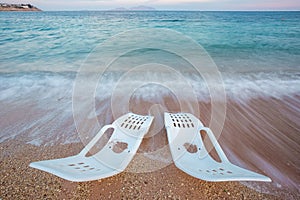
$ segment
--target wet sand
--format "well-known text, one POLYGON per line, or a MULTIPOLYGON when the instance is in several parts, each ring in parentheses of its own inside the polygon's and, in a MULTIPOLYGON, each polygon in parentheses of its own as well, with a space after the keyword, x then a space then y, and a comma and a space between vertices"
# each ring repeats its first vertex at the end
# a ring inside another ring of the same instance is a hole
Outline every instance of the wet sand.
MULTIPOLYGON (((0 161, 1 171, 0 176, 1 184, 0 199, 104 199, 108 198, 115 199, 131 199, 135 198, 142 199, 300 199, 299 184, 299 144, 299 112, 292 108, 299 107, 300 98, 296 96, 281 100, 275 99, 257 99, 242 103, 228 99, 226 118, 223 131, 219 141, 230 161, 240 166, 268 176, 272 179, 274 183, 240 182, 223 182, 215 183, 203 181, 192 177, 177 169, 172 162, 166 164, 162 167, 148 159, 139 166, 140 161, 137 156, 149 152, 166 147, 168 143, 163 123, 163 110, 175 112, 181 111, 178 103, 169 97, 156 102, 137 102, 133 100, 129 103, 131 111, 140 114, 152 113, 156 117, 150 132, 144 139, 136 156, 124 172, 115 176, 101 180, 81 183, 73 183, 36 169, 30 168, 29 163, 35 161, 65 157, 77 154, 83 147, 83 143, 75 143, 62 145, 67 135, 68 128, 56 126, 62 132, 60 136, 49 135, 45 136, 47 140, 54 140, 58 138, 59 142, 52 146, 36 146, 26 143, 32 139, 32 133, 41 131, 37 128, 46 126, 43 124, 37 124, 18 135, 13 139, 0 143, 0 161), (152 107, 155 103, 162 105, 166 108, 152 107), (143 169, 149 172, 140 173, 143 169), (156 170, 150 170, 156 167, 156 170)), ((51 111, 41 111, 31 107, 23 108, 29 112, 8 112, 2 116, 1 127, 5 128, 19 119, 29 124, 34 122, 38 115, 42 116, 51 111)), ((210 119, 210 103, 199 102, 200 118, 207 127, 210 119)), ((112 121, 109 106, 105 112, 105 116, 99 115, 99 121, 104 119, 112 121)), ((108 103, 98 102, 98 106, 104 106, 108 103)), ((69 130, 69 134, 74 135, 75 133, 69 130)), ((71 115, 67 122, 71 123, 71 115)), ((171 161, 169 153, 166 157, 171 161)), ((2 107, 8 110, 12 108, 2 107)))

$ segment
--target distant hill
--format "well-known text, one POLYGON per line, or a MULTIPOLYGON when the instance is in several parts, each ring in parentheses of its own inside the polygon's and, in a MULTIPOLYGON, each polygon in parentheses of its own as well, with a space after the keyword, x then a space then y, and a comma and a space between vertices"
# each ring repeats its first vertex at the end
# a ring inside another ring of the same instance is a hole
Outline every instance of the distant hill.
POLYGON ((128 9, 128 8, 123 7, 119 7, 112 10, 113 11, 152 11, 156 10, 155 8, 141 5, 141 6, 132 7, 128 9))
POLYGON ((141 11, 151 11, 155 10, 155 8, 141 5, 141 6, 134 7, 130 8, 130 10, 141 11))
POLYGON ((120 7, 113 9, 113 11, 128 11, 128 9, 123 7, 120 7))
POLYGON ((42 11, 42 10, 30 4, 12 4, 4 3, 0 3, 0 11, 42 11))

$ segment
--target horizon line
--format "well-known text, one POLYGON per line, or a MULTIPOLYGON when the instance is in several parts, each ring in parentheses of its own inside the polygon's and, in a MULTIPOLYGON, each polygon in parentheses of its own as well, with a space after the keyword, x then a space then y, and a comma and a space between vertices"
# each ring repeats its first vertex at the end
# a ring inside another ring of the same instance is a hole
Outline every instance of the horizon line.
POLYGON ((44 11, 50 11, 48 12, 55 11, 104 11, 123 12, 129 12, 133 11, 142 12, 146 12, 165 11, 179 11, 196 12, 200 12, 198 11, 205 12, 299 12, 300 10, 279 10, 241 10, 198 10, 180 9, 163 9, 145 10, 129 10, 131 9, 125 10, 107 9, 83 9, 79 10, 75 9, 69 9, 71 10, 65 9, 59 10, 55 10, 49 9, 51 10, 41 10, 44 11))

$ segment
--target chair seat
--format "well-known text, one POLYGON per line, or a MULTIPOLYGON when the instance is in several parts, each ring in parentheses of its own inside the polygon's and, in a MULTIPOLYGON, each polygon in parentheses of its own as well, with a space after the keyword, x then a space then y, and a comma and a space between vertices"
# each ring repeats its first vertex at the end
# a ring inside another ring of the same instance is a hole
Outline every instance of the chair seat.
POLYGON ((119 118, 111 125, 104 126, 99 132, 84 148, 78 155, 65 158, 41 161, 31 163, 30 166, 53 174, 67 180, 76 182, 89 181, 109 177, 124 171, 127 166, 130 162, 137 151, 145 134, 147 133, 152 123, 153 117, 149 116, 143 116, 130 113, 119 118), (105 132, 105 131, 111 128, 114 130, 109 140, 100 151, 91 156, 87 156, 87 154, 93 147, 105 132))
POLYGON ((165 125, 167 130, 167 134, 171 152, 175 165, 180 169, 190 175, 199 179, 210 181, 262 181, 271 182, 270 178, 265 176, 240 167, 233 164, 229 161, 215 137, 211 130, 208 128, 204 127, 200 120, 191 114, 187 113, 176 113, 178 114, 165 113, 165 125), (200 134, 200 131, 205 131, 214 147, 221 161, 219 162, 210 156, 209 152, 206 148, 200 134))

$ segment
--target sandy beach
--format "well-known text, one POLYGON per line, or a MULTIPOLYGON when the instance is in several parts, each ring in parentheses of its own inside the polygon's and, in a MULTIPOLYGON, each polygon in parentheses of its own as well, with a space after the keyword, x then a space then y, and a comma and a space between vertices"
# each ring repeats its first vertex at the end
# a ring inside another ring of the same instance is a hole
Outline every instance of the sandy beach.
MULTIPOLYGON (((242 184, 238 182, 222 182, 216 183, 203 181, 192 177, 177 169, 173 163, 167 165, 157 170, 145 173, 133 173, 136 166, 142 166, 149 169, 156 163, 146 162, 141 165, 137 163, 141 161, 134 158, 126 171, 115 176, 100 180, 80 183, 76 183, 67 181, 42 171, 28 167, 30 162, 41 160, 65 157, 77 154, 83 147, 83 143, 75 143, 62 145, 46 146, 36 146, 26 143, 25 139, 27 134, 33 130, 28 130, 28 132, 16 137, 14 140, 7 141, 0 144, 1 154, 0 152, 1 171, 0 175, 1 185, 0 199, 28 199, 32 198, 37 199, 273 199, 298 198, 298 192, 292 193, 289 191, 279 193, 275 190, 266 189, 270 183, 256 183, 256 190, 246 187, 247 182, 242 184), (273 194, 265 194, 270 192, 273 194)), ((242 157, 247 167, 257 172, 265 174, 265 172, 257 171, 257 167, 262 168, 260 163, 255 163, 255 159, 250 159, 262 149, 269 148, 264 143, 264 135, 258 132, 259 128, 249 129, 249 124, 253 123, 250 117, 243 121, 243 116, 253 108, 257 106, 262 110, 266 101, 262 100, 258 100, 250 103, 248 108, 239 105, 232 102, 228 103, 228 110, 223 133, 219 140, 220 144, 226 147, 225 152, 233 152, 237 155, 242 157), (253 152, 246 153, 242 151, 251 147, 253 152), (259 139, 253 139, 253 135, 249 136, 252 131, 259 139), (244 148, 238 145, 244 141, 244 148), (240 122, 234 125, 231 123, 238 121, 240 122), (251 143, 246 141, 251 139, 251 143), (238 138, 235 134, 239 134, 238 138)), ((158 141, 155 147, 157 150, 167 143, 165 129, 162 129, 159 133, 152 137, 145 138, 141 144, 138 153, 156 150, 149 147, 150 140, 158 141)), ((274 165, 284 170, 287 176, 297 179, 293 174, 296 170, 291 166, 287 166, 281 161, 274 165)), ((271 149, 260 153, 266 159, 272 159, 281 154, 288 154, 288 152, 278 152, 271 149)), ((204 112, 209 110, 209 104, 200 102, 201 117, 206 125, 209 119, 209 115, 203 115, 204 112)), ((139 107, 134 107, 142 112, 147 110, 151 104, 144 103, 139 107)), ((231 154, 228 154, 230 160, 235 163, 237 162, 231 154)), ((176 105, 171 103, 167 105, 176 110, 176 105)), ((295 131, 292 125, 289 131, 295 131)), ((272 172, 276 173, 276 171, 268 171, 267 175, 272 172)), ((160 123, 158 118, 155 123, 160 123)), ((275 100, 272 105, 276 105, 275 100)), ((276 115, 279 113, 272 113, 276 115)))

